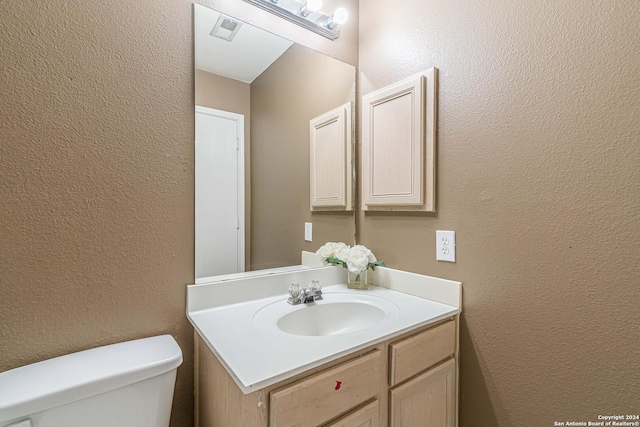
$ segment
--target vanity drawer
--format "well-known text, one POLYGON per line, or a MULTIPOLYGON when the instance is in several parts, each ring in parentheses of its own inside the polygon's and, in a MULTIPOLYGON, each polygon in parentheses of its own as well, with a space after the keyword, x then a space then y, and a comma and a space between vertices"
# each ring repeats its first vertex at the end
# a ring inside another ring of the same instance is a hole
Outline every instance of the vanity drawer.
POLYGON ((317 426, 346 412, 370 399, 378 393, 380 388, 381 350, 375 351, 313 375, 296 383, 272 392, 270 396, 270 427, 317 426))
POLYGON ((452 320, 434 328, 421 332, 390 345, 390 386, 395 385, 421 372, 439 362, 453 355, 455 348, 456 329, 455 325, 455 321, 452 320))

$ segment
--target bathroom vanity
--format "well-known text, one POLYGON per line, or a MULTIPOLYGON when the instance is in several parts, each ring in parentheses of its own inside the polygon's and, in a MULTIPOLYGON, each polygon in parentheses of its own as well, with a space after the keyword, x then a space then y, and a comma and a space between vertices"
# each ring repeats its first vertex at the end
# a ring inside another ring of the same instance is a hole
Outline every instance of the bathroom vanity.
POLYGON ((189 286, 188 292, 188 316, 195 329, 195 368, 196 426, 203 427, 363 426, 398 427, 433 425, 453 427, 457 425, 458 342, 461 283, 380 267, 370 277, 374 285, 368 291, 350 291, 345 286, 345 270, 339 267, 322 267, 189 286), (304 286, 312 280, 321 280, 324 300, 298 306, 287 304, 287 287, 294 282, 304 286))

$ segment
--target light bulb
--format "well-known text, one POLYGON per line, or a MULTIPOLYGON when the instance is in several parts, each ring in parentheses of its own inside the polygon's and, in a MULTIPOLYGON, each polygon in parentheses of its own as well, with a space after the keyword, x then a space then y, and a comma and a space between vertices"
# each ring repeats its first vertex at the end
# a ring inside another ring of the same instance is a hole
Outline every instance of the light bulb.
POLYGON ((300 10, 300 14, 305 17, 306 17, 310 14, 319 10, 322 6, 322 0, 307 0, 300 10))
POLYGON ((337 9, 336 10, 333 15, 333 20, 336 24, 340 25, 346 23, 348 19, 348 11, 344 8, 341 7, 337 9))
POLYGON ((321 9, 322 5, 322 0, 307 0, 306 4, 306 8, 310 10, 311 12, 315 12, 321 9))

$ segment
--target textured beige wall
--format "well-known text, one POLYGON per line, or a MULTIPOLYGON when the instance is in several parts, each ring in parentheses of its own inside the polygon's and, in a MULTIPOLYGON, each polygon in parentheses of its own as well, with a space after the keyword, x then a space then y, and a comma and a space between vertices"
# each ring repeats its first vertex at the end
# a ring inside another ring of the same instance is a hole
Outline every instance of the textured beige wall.
POLYGON ((353 212, 310 212, 310 181, 309 120, 355 99, 355 67, 346 64, 299 45, 293 45, 260 76, 251 84, 252 180, 252 224, 251 269, 259 269, 300 263, 300 250, 315 251, 327 241, 342 241, 352 244, 355 238, 355 217, 353 212), (304 222, 313 222, 313 242, 304 242, 304 222))
POLYGON ((245 262, 247 269, 250 265, 251 223, 251 189, 250 184, 251 180, 250 171, 251 154, 250 145, 250 88, 249 84, 197 69, 195 69, 195 87, 194 92, 196 105, 242 114, 244 118, 245 196, 245 262))
MULTIPOLYGON (((0 2, 0 87, 2 91, 0 113, 0 371, 95 346, 169 332, 176 338, 186 359, 179 369, 172 418, 172 427, 193 425, 193 332, 185 317, 185 286, 194 280, 193 76, 192 1, 114 2, 53 0, 46 2, 7 0, 0 2)), ((202 2, 236 10, 238 18, 246 17, 281 28, 301 41, 320 44, 326 52, 357 62, 357 26, 345 32, 345 37, 330 45, 300 28, 289 25, 241 0, 202 2)))
POLYGON ((0 371, 100 345, 165 333, 174 335, 183 351, 184 361, 179 369, 173 411, 173 426, 192 426, 192 330, 185 318, 185 285, 193 280, 193 82, 190 4, 184 3, 181 8, 160 3, 153 8, 138 2, 29 2, 8 0, 0 3, 2 116, 0 132, 0 216, 2 243, 0 247, 0 371))
POLYGON ((359 239, 390 266, 463 281, 464 303, 461 343, 461 427, 552 426, 554 421, 595 420, 598 414, 637 414, 640 409, 640 309, 640 72, 640 2, 617 0, 539 2, 406 0, 401 5, 383 0, 368 0, 360 4, 360 88, 362 95, 434 65, 440 69, 437 215, 359 214, 359 239), (457 231, 457 262, 453 264, 435 261, 435 229, 457 231))

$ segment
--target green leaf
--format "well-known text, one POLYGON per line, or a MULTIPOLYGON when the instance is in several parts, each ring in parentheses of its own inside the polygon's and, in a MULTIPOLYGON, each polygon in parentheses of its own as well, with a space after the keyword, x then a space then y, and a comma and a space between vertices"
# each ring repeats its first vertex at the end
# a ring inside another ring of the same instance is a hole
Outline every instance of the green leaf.
POLYGON ((340 265, 346 268, 346 263, 337 258, 333 257, 331 257, 326 259, 326 262, 332 264, 336 265, 340 265))
POLYGON ((386 264, 382 261, 378 260, 378 261, 371 263, 368 264, 368 268, 370 268, 374 271, 376 266, 381 266, 386 267, 386 264))

